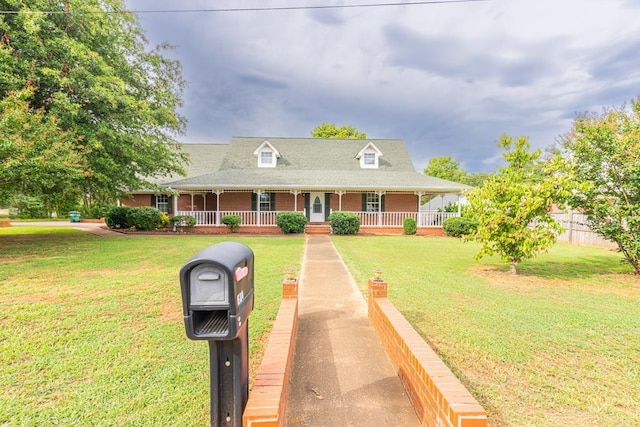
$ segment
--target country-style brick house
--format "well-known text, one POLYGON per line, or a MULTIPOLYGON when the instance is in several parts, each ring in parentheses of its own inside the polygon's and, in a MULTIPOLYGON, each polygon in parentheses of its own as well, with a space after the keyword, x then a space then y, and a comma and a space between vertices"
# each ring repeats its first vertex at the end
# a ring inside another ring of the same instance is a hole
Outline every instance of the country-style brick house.
POLYGON ((465 185, 428 176, 416 172, 402 140, 396 139, 333 139, 299 138, 233 137, 229 144, 184 144, 181 149, 190 154, 191 162, 186 168, 186 177, 168 177, 157 182, 168 192, 159 194, 148 191, 136 191, 121 203, 130 206, 153 206, 167 213, 193 215, 201 226, 220 227, 220 217, 229 214, 241 215, 243 227, 274 227, 276 214, 281 211, 299 211, 304 213, 311 224, 324 224, 331 212, 338 210, 355 212, 360 216, 362 230, 401 230, 404 218, 413 217, 421 229, 441 228, 443 218, 453 215, 435 211, 420 212, 420 203, 423 196, 438 196, 448 194, 460 194, 465 185))

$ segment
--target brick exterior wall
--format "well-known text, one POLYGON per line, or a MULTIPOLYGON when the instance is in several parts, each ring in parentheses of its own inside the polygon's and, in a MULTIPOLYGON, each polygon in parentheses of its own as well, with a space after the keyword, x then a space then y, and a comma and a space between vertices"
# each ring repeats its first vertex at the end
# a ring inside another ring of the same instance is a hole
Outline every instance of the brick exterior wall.
POLYGON ((416 212, 418 209, 418 199, 416 195, 412 194, 401 194, 394 193, 385 195, 385 212, 416 212))
POLYGON ((451 427, 487 427, 486 411, 469 392, 387 298, 387 282, 370 278, 368 303, 369 309, 369 318, 386 350, 412 402, 420 420, 424 426, 451 427))
POLYGON ((252 198, 256 195, 252 192, 225 192, 220 195, 220 211, 250 211, 252 206, 252 198))
MULTIPOLYGON (((178 210, 183 211, 215 211, 217 207, 216 194, 210 193, 193 194, 181 194, 178 199, 178 210)), ((256 195, 252 192, 234 192, 230 191, 220 194, 220 211, 250 211, 252 206, 252 199, 256 195)), ((385 195, 385 212, 417 212, 417 196, 410 194, 401 194, 394 193, 385 195)), ((347 193, 342 196, 342 210, 358 212, 362 210, 362 198, 361 193, 347 193)), ((276 211, 293 211, 295 206, 293 193, 276 193, 276 211)), ((151 206, 151 194, 134 194, 132 199, 126 198, 121 201, 123 205, 132 207, 151 206)), ((338 194, 332 193, 330 197, 330 208, 334 211, 338 211, 340 204, 340 200, 338 194)), ((299 212, 304 210, 304 194, 297 194, 297 206, 299 212)))
MULTIPOLYGON (((418 209, 418 200, 416 195, 407 193, 406 194, 398 193, 390 193, 385 195, 385 212, 416 212, 418 209)), ((362 197, 361 193, 347 193, 342 196, 342 210, 358 212, 362 211, 362 197)), ((336 211, 339 206, 339 202, 338 195, 332 195, 332 206, 336 211)))
POLYGON ((140 207, 151 206, 151 199, 152 195, 148 194, 136 194, 131 196, 131 198, 123 198, 120 203, 124 206, 133 207, 140 207))
MULTIPOLYGON (((275 198, 275 205, 276 211, 294 211, 295 206, 295 202, 296 196, 290 193, 276 193, 275 198)), ((301 213, 304 209, 304 198, 302 194, 297 194, 297 210, 301 213)))

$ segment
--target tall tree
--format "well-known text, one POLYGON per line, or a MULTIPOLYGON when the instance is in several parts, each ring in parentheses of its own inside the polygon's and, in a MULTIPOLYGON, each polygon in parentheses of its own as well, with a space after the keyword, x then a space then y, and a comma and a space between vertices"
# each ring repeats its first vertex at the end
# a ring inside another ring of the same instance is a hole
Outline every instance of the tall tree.
POLYGON ((425 175, 431 176, 469 185, 474 187, 479 186, 491 176, 491 174, 482 172, 478 173, 469 173, 462 169, 460 164, 461 163, 449 156, 443 156, 439 157, 432 157, 423 171, 425 175))
MULTIPOLYGON (((164 56, 166 45, 150 50, 135 16, 125 10, 123 0, 67 0, 63 2, 48 0, 0 0, 0 63, 0 99, 6 99, 13 93, 30 87, 34 89, 28 100, 28 109, 42 115, 39 126, 56 126, 67 135, 76 156, 80 156, 85 169, 81 178, 76 177, 74 188, 88 199, 112 199, 129 189, 144 187, 152 188, 149 178, 182 171, 182 165, 186 159, 175 139, 184 129, 185 121, 176 111, 182 103, 181 97, 184 84, 179 63, 164 56)), ((12 185, 2 188, 6 192, 25 187, 12 185)), ((48 138, 51 134, 43 131, 32 134, 48 138)), ((9 159, 3 154, 0 160, 4 165, 9 159)), ((22 167, 13 159, 13 167, 22 167)), ((4 142, 11 146, 15 141, 4 142)), ((12 104, 5 103, 3 109, 12 104)))
POLYGON ((556 159, 542 163, 540 150, 530 151, 531 147, 527 137, 513 138, 504 134, 497 145, 507 150, 503 156, 507 164, 480 186, 467 193, 468 206, 467 215, 478 222, 477 231, 468 237, 481 243, 481 248, 476 257, 497 254, 504 260, 510 263, 510 271, 515 274, 519 263, 549 249, 563 229, 549 214, 553 203, 562 203, 569 195, 569 185, 565 174, 560 173, 560 162, 556 159))
POLYGON ((461 183, 465 181, 468 173, 462 169, 459 162, 448 156, 443 156, 441 157, 432 157, 429 161, 428 165, 424 168, 424 174, 430 176, 461 183))
POLYGON ((627 261, 634 269, 635 274, 640 275, 640 97, 632 102, 630 108, 624 107, 606 109, 600 114, 584 114, 575 119, 571 131, 562 138, 562 146, 572 174, 580 184, 576 189, 569 203, 586 214, 591 228, 603 237, 616 243, 627 261))
POLYGON ((69 193, 75 193, 75 184, 86 175, 84 159, 77 150, 81 141, 74 133, 61 130, 56 116, 51 114, 46 117, 43 109, 33 110, 29 108, 28 100, 33 94, 33 89, 29 87, 21 91, 8 93, 4 99, 0 99, 0 151, 0 200, 7 200, 19 194, 30 196, 37 195, 45 199, 50 195, 69 193))
POLYGON ((358 131, 357 129, 352 126, 346 125, 338 127, 334 124, 327 123, 323 123, 312 130, 311 135, 314 138, 324 138, 347 139, 363 139, 367 138, 366 133, 358 131))

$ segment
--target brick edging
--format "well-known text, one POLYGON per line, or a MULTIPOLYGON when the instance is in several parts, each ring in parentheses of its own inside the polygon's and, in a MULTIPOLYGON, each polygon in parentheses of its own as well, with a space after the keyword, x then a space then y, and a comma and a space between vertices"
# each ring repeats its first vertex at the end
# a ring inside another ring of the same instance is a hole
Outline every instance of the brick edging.
POLYGON ((387 283, 379 279, 370 279, 368 303, 369 309, 369 318, 385 348, 389 357, 409 396, 421 422, 426 426, 485 427, 487 423, 486 411, 462 384, 396 308, 387 298, 387 283))
POLYGON ((243 414, 243 427, 276 427, 284 424, 289 382, 291 371, 297 330, 298 308, 298 279, 286 279, 283 283, 283 299, 271 331, 268 342, 243 414))

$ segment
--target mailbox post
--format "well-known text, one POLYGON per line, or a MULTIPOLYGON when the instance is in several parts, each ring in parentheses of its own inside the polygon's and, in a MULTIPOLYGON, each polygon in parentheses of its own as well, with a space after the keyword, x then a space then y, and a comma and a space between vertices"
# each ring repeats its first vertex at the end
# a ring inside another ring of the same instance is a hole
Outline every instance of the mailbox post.
POLYGON ((246 245, 236 242, 225 242, 205 248, 186 262, 180 272, 180 277, 186 335, 193 340, 207 340, 209 345, 210 365, 211 426, 229 426, 240 427, 242 423, 242 415, 248 399, 248 318, 254 306, 253 252, 246 245))

